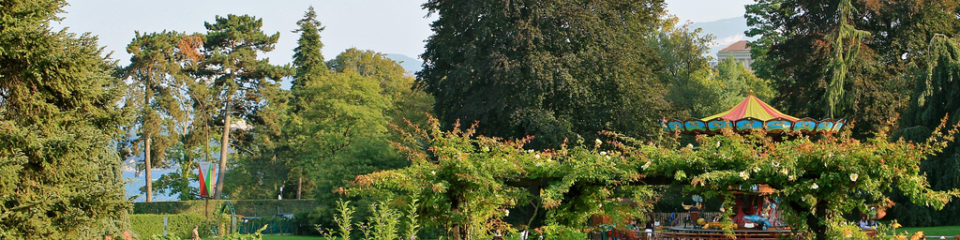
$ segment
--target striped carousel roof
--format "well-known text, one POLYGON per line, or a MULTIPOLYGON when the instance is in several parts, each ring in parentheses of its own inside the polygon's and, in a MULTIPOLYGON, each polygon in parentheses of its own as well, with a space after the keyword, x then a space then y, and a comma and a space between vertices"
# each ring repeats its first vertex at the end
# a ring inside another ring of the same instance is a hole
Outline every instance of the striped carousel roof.
POLYGON ((768 104, 754 96, 752 91, 750 91, 750 95, 742 101, 739 104, 728 110, 708 117, 703 118, 700 120, 707 121, 720 118, 730 121, 734 121, 746 118, 753 118, 765 121, 776 118, 781 118, 796 122, 799 118, 784 114, 770 106, 768 104))
POLYGON ((660 124, 665 131, 689 134, 713 134, 718 133, 725 129, 741 132, 755 130, 764 130, 770 133, 777 134, 787 132, 798 132, 811 134, 830 133, 836 133, 844 126, 845 120, 838 120, 826 119, 818 121, 810 118, 799 118, 785 114, 775 109, 753 95, 752 90, 749 96, 731 109, 714 115, 699 119, 692 118, 687 120, 663 119, 660 124))

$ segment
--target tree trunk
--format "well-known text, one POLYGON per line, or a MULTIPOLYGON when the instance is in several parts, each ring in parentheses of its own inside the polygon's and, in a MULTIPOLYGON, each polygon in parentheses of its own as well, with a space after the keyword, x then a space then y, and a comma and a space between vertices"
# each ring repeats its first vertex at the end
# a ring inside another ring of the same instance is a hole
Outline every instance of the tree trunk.
POLYGON ((152 202, 153 193, 152 190, 152 173, 151 150, 151 136, 148 134, 145 140, 145 148, 144 152, 145 156, 145 177, 146 197, 145 202, 152 202))
MULTIPOLYGON (((152 174, 151 143, 152 137, 149 133, 145 133, 144 153, 145 169, 145 177, 146 197, 145 202, 152 202, 153 193, 152 190, 152 174)), ((149 87, 149 80, 144 85, 144 121, 142 122, 140 127, 142 132, 148 132, 144 129, 148 127, 145 126, 147 117, 146 113, 151 109, 149 103, 150 97, 152 93, 149 87)))
POLYGON ((226 165, 228 157, 229 141, 230 126, 231 112, 231 96, 228 95, 225 106, 223 130, 221 142, 221 149, 219 169, 216 186, 214 198, 221 199, 222 195, 221 194, 223 186, 223 182, 225 177, 226 165))
POLYGON ((298 179, 297 192, 296 199, 300 200, 301 199, 302 183, 302 171, 301 169, 298 179))

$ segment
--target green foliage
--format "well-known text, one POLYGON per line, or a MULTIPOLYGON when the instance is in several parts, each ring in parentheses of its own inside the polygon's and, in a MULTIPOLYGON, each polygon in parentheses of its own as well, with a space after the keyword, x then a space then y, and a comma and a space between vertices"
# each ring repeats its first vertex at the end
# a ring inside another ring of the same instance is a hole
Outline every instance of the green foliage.
POLYGON ((578 1, 508 1, 492 0, 472 1, 430 0, 423 7, 439 16, 431 25, 435 33, 428 40, 425 51, 421 56, 425 61, 423 70, 418 73, 418 81, 435 99, 434 111, 446 129, 459 121, 470 122, 479 121, 478 132, 483 135, 513 138, 536 136, 531 146, 537 148, 559 147, 566 139, 576 139, 578 135, 592 140, 599 130, 614 130, 640 137, 656 136, 656 131, 652 128, 670 106, 661 93, 667 88, 659 82, 652 65, 658 63, 656 50, 647 44, 658 27, 664 4, 655 0, 633 1, 599 1, 586 4, 578 1))
MULTIPOLYGON (((931 40, 931 44, 923 56, 921 63, 910 75, 908 79, 916 85, 912 99, 900 122, 900 129, 893 137, 915 141, 919 141, 929 137, 942 118, 948 117, 947 124, 956 124, 960 116, 960 102, 956 101, 960 87, 960 44, 956 38, 939 35, 931 40)), ((952 143, 941 153, 933 156, 921 166, 922 171, 927 175, 933 188, 943 190, 960 187, 960 149, 956 143, 952 143)), ((958 224, 960 221, 950 216, 960 212, 960 204, 952 203, 940 211, 924 206, 906 203, 894 207, 890 212, 891 216, 897 219, 906 226, 923 226, 953 224, 958 224)))
POLYGON ((113 75, 115 67, 111 60, 105 59, 95 37, 52 30, 49 23, 60 19, 56 16, 67 3, 62 0, 0 1, 0 76, 0 176, 0 233, 0 239, 86 239, 108 235, 118 235, 127 228, 126 217, 131 204, 126 200, 120 171, 121 161, 116 146, 123 133, 121 127, 129 124, 129 113, 118 107, 125 89, 124 83, 113 75))
POLYGON ((317 207, 318 203, 313 200, 191 200, 185 201, 151 202, 152 203, 139 202, 133 204, 133 214, 195 214, 204 215, 207 202, 209 202, 209 213, 218 212, 222 205, 229 201, 234 207, 235 213, 246 216, 274 216, 279 211, 283 213, 294 213, 313 209, 317 207))
POLYGON ((184 34, 165 32, 144 34, 136 32, 136 36, 128 46, 127 51, 132 54, 131 64, 122 70, 122 74, 125 79, 130 79, 132 84, 128 88, 127 98, 125 102, 138 111, 135 126, 139 133, 137 137, 127 142, 132 149, 128 157, 136 156, 143 152, 144 160, 143 167, 145 174, 145 190, 147 203, 152 201, 153 191, 152 168, 169 166, 166 152, 179 141, 188 117, 187 104, 188 99, 183 93, 188 76, 181 70, 181 62, 187 57, 179 52, 178 45, 184 34))
MULTIPOLYGON (((712 198, 725 198, 731 208, 732 191, 765 183, 777 190, 772 195, 781 200, 788 222, 797 230, 825 240, 832 230, 844 232, 844 214, 866 212, 872 207, 890 207, 889 191, 898 190, 910 197, 911 202, 939 208, 960 195, 958 190, 940 191, 932 190, 918 166, 926 155, 941 151, 955 136, 957 129, 935 135, 924 143, 890 142, 882 135, 862 142, 845 135, 813 139, 808 136, 792 135, 776 141, 761 132, 739 135, 729 132, 715 136, 697 136, 695 146, 678 148, 648 144, 618 134, 608 133, 613 139, 608 147, 598 138, 591 147, 579 143, 570 148, 538 151, 522 149, 526 140, 508 141, 474 135, 473 128, 443 132, 435 121, 431 130, 410 134, 407 142, 397 145, 412 163, 410 167, 358 176, 349 193, 381 196, 414 197, 425 200, 418 211, 422 217, 448 231, 447 236, 453 238, 486 238, 491 231, 514 228, 502 220, 517 203, 538 200, 548 211, 547 226, 558 227, 558 233, 583 226, 589 217, 598 214, 626 215, 617 219, 641 218, 640 213, 650 209, 653 193, 648 186, 655 184, 679 184, 688 186, 686 191, 712 198), (621 203, 620 198, 632 199, 637 205, 621 203), (531 182, 545 183, 537 187, 526 184, 531 182)), ((730 214, 726 214, 725 221, 730 221, 730 214)))
POLYGON ((422 199, 417 211, 426 224, 446 230, 449 238, 487 238, 493 230, 510 230, 512 225, 500 220, 509 214, 511 208, 534 201, 550 210, 548 220, 559 225, 574 226, 585 224, 589 216, 618 207, 624 207, 615 197, 631 197, 641 204, 630 211, 622 211, 634 216, 650 206, 644 202, 649 194, 642 185, 614 192, 614 186, 639 180, 640 175, 615 167, 630 164, 624 159, 596 148, 579 147, 571 149, 549 150, 541 152, 523 149, 523 145, 527 140, 504 142, 498 139, 475 135, 473 128, 441 132, 438 121, 432 121, 431 129, 402 134, 407 137, 403 143, 397 145, 412 163, 410 167, 394 170, 383 171, 356 177, 357 185, 348 192, 355 194, 372 194, 378 196, 390 196, 396 194, 403 197, 422 199), (624 180, 609 180, 610 177, 624 180))
POLYGON ((352 219, 353 215, 355 211, 349 205, 349 201, 345 202, 339 199, 337 203, 338 207, 338 216, 333 220, 338 224, 339 230, 339 237, 342 239, 349 239, 351 235, 351 228, 353 224, 352 219))
POLYGON ((191 239, 193 227, 199 225, 199 233, 201 237, 206 237, 210 236, 210 228, 215 227, 213 222, 206 219, 203 214, 189 213, 183 214, 134 214, 130 215, 131 230, 138 235, 142 237, 151 236, 152 239, 169 239, 174 238, 191 239), (167 220, 168 238, 157 238, 158 236, 162 237, 164 228, 163 220, 166 216, 167 220))
POLYGON ((903 111, 910 95, 911 83, 905 81, 904 74, 921 59, 930 39, 937 34, 953 34, 960 31, 960 21, 956 20, 956 13, 960 7, 960 1, 847 1, 846 10, 837 9, 844 0, 759 0, 747 7, 746 17, 751 28, 746 34, 760 38, 751 45, 758 77, 772 80, 779 96, 771 103, 796 116, 824 117, 831 116, 829 105, 844 106, 831 115, 856 121, 854 132, 856 137, 861 139, 881 131, 886 119, 903 111), (863 31, 871 33, 865 36, 863 31))
POLYGON ((265 225, 259 229, 253 234, 243 234, 235 233, 220 237, 219 239, 226 240, 259 240, 263 239, 263 237, 262 232, 267 229, 268 225, 265 225))
POLYGON ((149 237, 150 240, 181 240, 182 238, 178 236, 173 235, 169 235, 165 236, 158 234, 156 234, 149 237))
POLYGON ((546 240, 556 240, 579 239, 587 239, 587 233, 582 232, 575 228, 564 226, 560 226, 552 225, 550 226, 545 226, 543 229, 543 234, 546 240))
MULTIPOLYGON (((217 16, 213 22, 204 23, 207 31, 203 45, 204 58, 199 64, 198 75, 213 81, 210 87, 215 94, 217 102, 223 106, 221 114, 223 119, 220 145, 221 149, 220 161, 215 193, 217 198, 221 198, 228 159, 231 138, 230 131, 232 127, 231 117, 236 117, 250 124, 264 124, 264 116, 259 114, 264 107, 267 112, 277 111, 276 92, 281 78, 290 74, 290 68, 271 65, 268 59, 257 57, 261 53, 272 51, 279 37, 279 33, 268 35, 261 31, 262 19, 247 15, 240 16, 230 14, 225 17, 217 16)), ((268 153, 266 159, 273 159, 272 154, 268 153)))

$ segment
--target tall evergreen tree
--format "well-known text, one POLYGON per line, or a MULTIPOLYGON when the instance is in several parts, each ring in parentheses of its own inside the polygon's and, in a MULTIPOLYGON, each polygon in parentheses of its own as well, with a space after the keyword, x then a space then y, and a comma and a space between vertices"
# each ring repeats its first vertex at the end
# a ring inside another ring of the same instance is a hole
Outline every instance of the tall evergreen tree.
POLYGON ((830 105, 843 106, 834 113, 835 117, 856 121, 854 134, 859 137, 869 135, 882 127, 886 119, 904 109, 909 101, 910 86, 903 76, 923 52, 928 41, 936 34, 953 34, 960 31, 960 22, 957 17, 959 0, 930 1, 762 0, 756 0, 755 4, 748 5, 746 16, 751 29, 746 34, 760 38, 751 45, 756 61, 753 66, 759 77, 772 80, 780 96, 770 103, 782 106, 785 111, 798 115, 816 117, 830 117, 830 105), (811 105, 811 99, 821 100, 811 105))
MULTIPOLYGON (((909 80, 916 85, 910 105, 905 112, 900 123, 900 129, 893 137, 902 138, 913 141, 923 141, 931 135, 943 118, 949 117, 947 124, 953 125, 960 121, 960 39, 939 35, 930 40, 930 45, 922 58, 921 65, 911 73, 909 80)), ((960 144, 953 142, 941 153, 927 159, 921 166, 934 190, 947 190, 960 188, 960 144)), ((953 225, 960 224, 960 219, 955 218, 960 212, 960 203, 950 203, 942 210, 938 211, 929 207, 909 203, 908 199, 900 198, 901 204, 892 209, 890 215, 906 226, 953 225)))
POLYGON ((264 106, 265 100, 261 94, 264 88, 277 87, 270 82, 275 82, 287 74, 287 68, 271 65, 267 59, 259 59, 257 54, 272 51, 279 37, 279 32, 269 36, 261 31, 262 20, 248 15, 239 16, 230 14, 225 17, 217 16, 214 22, 204 23, 207 30, 204 46, 206 55, 202 63, 200 73, 212 79, 212 87, 223 107, 220 115, 222 119, 222 135, 220 143, 220 159, 216 184, 215 198, 221 198, 230 148, 230 131, 233 124, 232 117, 238 117, 242 120, 249 120, 260 107, 264 106))
POLYGON ((153 198, 152 177, 152 168, 165 162, 165 152, 179 141, 183 131, 182 124, 186 122, 187 115, 185 102, 189 99, 182 93, 186 90, 184 83, 186 76, 181 70, 181 56, 178 52, 177 46, 182 35, 174 32, 167 32, 144 34, 137 32, 135 37, 126 50, 132 54, 131 64, 124 69, 124 76, 131 79, 132 83, 129 89, 131 103, 139 110, 136 119, 137 128, 140 133, 133 145, 136 150, 141 146, 144 159, 145 184, 146 202, 152 202, 153 198))
POLYGON ((0 149, 0 239, 88 239, 117 234, 127 227, 126 216, 132 206, 126 199, 120 172, 121 161, 116 144, 122 136, 121 127, 130 121, 118 106, 125 90, 122 80, 111 76, 115 69, 113 62, 104 58, 95 38, 89 35, 76 35, 61 31, 52 31, 48 22, 59 19, 57 15, 66 4, 63 0, 0 1, 0 49, 0 149))
MULTIPOLYGON (((302 146, 310 137, 304 126, 303 114, 305 110, 306 87, 316 85, 322 76, 329 74, 330 70, 326 65, 322 52, 323 45, 320 34, 324 29, 316 14, 314 8, 310 6, 302 19, 297 22, 300 35, 298 42, 298 47, 294 49, 294 58, 293 65, 296 72, 291 89, 291 100, 290 113, 285 124, 286 137, 287 143, 291 146, 302 146)), ((308 164, 302 159, 307 159, 306 149, 302 147, 290 147, 287 166, 291 168, 291 174, 295 174, 297 180, 296 189, 296 198, 300 200, 303 196, 305 170, 308 164)), ((309 186, 314 181, 307 179, 309 186)))
POLYGON ((590 139, 600 130, 614 130, 633 136, 646 137, 655 135, 655 126, 669 104, 661 93, 665 88, 653 72, 658 60, 653 49, 645 44, 651 33, 655 33, 665 4, 660 0, 626 1, 558 1, 524 0, 519 1, 487 0, 473 1, 429 0, 423 6, 440 17, 431 24, 434 33, 428 40, 425 51, 421 56, 425 61, 423 70, 418 73, 418 81, 436 100, 433 110, 447 127, 458 121, 470 122, 479 121, 478 133, 490 136, 511 137, 537 136, 531 146, 540 148, 559 146, 565 138, 576 139, 578 135, 590 139))

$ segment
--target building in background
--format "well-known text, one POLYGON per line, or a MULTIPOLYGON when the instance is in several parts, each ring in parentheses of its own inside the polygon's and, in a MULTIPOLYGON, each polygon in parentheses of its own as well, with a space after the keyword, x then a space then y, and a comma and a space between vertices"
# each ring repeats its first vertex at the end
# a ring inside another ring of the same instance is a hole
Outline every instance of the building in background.
POLYGON ((751 66, 752 62, 753 62, 750 51, 750 47, 746 44, 749 42, 745 40, 741 40, 734 43, 718 51, 717 56, 718 61, 723 61, 729 58, 731 58, 745 66, 748 70, 752 71, 751 66))

